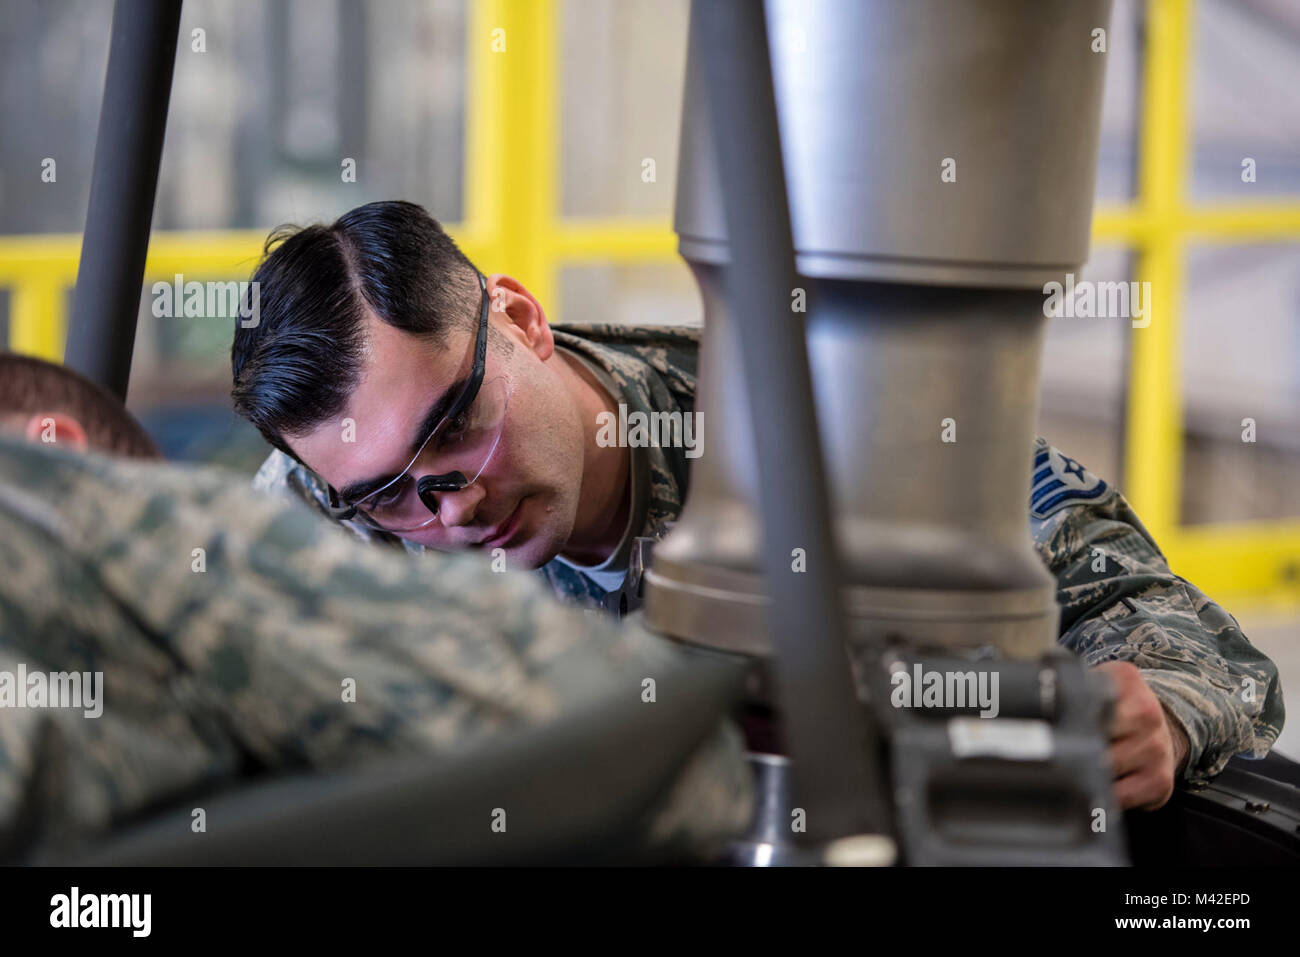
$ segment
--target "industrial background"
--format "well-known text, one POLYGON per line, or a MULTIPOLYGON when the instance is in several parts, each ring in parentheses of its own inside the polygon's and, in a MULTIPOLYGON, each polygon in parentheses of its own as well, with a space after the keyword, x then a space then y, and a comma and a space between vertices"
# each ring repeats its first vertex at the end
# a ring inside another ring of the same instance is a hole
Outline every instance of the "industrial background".
MULTIPOLYGON (((326 221, 366 201, 401 197, 425 204, 486 272, 508 272, 524 282, 556 321, 698 323, 702 312, 695 283, 676 254, 671 222, 687 29, 688 0, 258 0, 186 0, 146 280, 248 279, 268 230, 281 222, 326 221), (356 160, 356 183, 341 181, 343 158, 356 160), (504 29, 505 51, 493 50, 496 29, 504 29)), ((1134 329, 1126 319, 1057 319, 1050 324, 1044 360, 1040 434, 1122 487, 1178 571, 1235 612, 1249 637, 1279 663, 1287 689, 1300 688, 1300 104, 1300 6, 1292 0, 1117 0, 1110 31, 1093 252, 1083 278, 1150 282, 1151 324, 1134 329), (1241 440, 1246 418, 1257 423, 1257 441, 1241 440)), ((87 202, 112 7, 97 0, 3 0, 0 37, 0 342, 17 351, 61 360, 87 202), (47 157, 56 161, 54 182, 40 176, 47 157)), ((230 320, 154 318, 144 295, 128 400, 170 457, 220 463, 250 474, 266 452, 260 437, 228 410, 230 320)), ((1300 719, 1292 719, 1279 749, 1300 757, 1300 719)))

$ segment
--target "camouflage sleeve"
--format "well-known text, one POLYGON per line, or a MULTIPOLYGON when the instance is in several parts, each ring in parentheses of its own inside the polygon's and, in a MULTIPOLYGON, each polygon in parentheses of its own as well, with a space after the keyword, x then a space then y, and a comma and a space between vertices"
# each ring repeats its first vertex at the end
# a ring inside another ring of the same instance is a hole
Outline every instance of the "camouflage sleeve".
MULTIPOLYGON (((336 533, 300 505, 271 502, 222 472, 110 461, 0 442, 0 672, 77 671, 103 674, 102 715, 64 709, 0 710, 0 860, 32 848, 78 844, 141 812, 187 795, 207 793, 248 773, 337 768, 387 756, 471 748, 484 737, 543 722, 621 687, 640 697, 642 678, 678 651, 636 626, 621 628, 552 601, 532 574, 490 572, 479 556, 430 553, 417 559, 398 551, 371 548, 336 533)), ((743 829, 752 801, 736 736, 721 729, 682 771, 656 833, 690 833, 703 844, 743 829)))
POLYGON ((1195 783, 1217 774, 1235 753, 1263 756, 1277 739, 1285 716, 1277 666, 1248 642, 1235 619, 1190 583, 1174 574, 1146 529, 1118 490, 1039 438, 1034 451, 1030 525, 1037 550, 1056 577, 1062 613, 1060 643, 1078 653, 1090 666, 1115 659, 1133 662, 1166 709, 1186 732, 1190 747, 1183 777, 1195 783))

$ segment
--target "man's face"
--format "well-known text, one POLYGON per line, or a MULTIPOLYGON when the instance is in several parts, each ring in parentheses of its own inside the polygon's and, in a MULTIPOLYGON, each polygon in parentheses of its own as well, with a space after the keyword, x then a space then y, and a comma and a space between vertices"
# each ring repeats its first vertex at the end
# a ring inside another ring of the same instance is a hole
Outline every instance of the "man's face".
MULTIPOLYGON (((484 384, 503 376, 509 381, 509 395, 496 448, 476 481, 458 492, 439 492, 437 518, 415 531, 396 531, 402 537, 440 550, 504 548, 509 563, 534 568, 550 560, 563 548, 573 530, 582 481, 584 439, 579 410, 556 367, 559 361, 543 314, 523 288, 506 277, 493 276, 488 289, 493 297, 484 384)), ((466 320, 448 331, 442 344, 405 333, 371 315, 366 318, 364 350, 357 385, 340 417, 287 440, 298 456, 347 499, 347 489, 400 475, 427 436, 421 424, 446 390, 453 396, 472 368, 478 302, 465 304, 466 320)), ((409 471, 413 479, 440 471, 427 450, 409 471)))

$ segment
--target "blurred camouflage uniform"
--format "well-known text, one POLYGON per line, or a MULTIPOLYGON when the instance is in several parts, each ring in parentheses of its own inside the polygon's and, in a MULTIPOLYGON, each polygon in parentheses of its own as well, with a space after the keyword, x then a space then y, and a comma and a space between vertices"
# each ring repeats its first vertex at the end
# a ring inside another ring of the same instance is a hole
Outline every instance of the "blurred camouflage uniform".
MULTIPOLYGON (((1060 642, 1092 665, 1111 660, 1133 661, 1166 708, 1182 725, 1190 742, 1185 777, 1196 782, 1218 772, 1235 753, 1263 756, 1279 734, 1285 713, 1276 666, 1248 643, 1234 619, 1189 583, 1176 576, 1119 491, 1038 439, 1034 448, 1031 529, 1037 551, 1058 580, 1058 600, 1062 607, 1060 642)), ((690 330, 599 325, 555 328, 556 342, 600 363, 622 387, 630 409, 670 411, 693 409, 698 333, 690 330)), ((643 534, 658 536, 663 522, 675 520, 688 485, 689 464, 681 449, 652 449, 654 501, 643 534)), ((324 484, 294 459, 277 452, 266 461, 254 482, 261 489, 286 489, 323 507, 328 503, 324 484)), ((591 580, 557 561, 542 569, 561 596, 600 605, 605 593, 591 580)), ((357 526, 357 534, 400 541, 357 526)))
MULTIPOLYGON (((621 687, 639 699, 642 679, 681 653, 631 624, 621 628, 553 601, 530 575, 491 573, 480 555, 428 555, 416 560, 395 551, 365 547, 316 519, 307 509, 268 501, 231 473, 110 460, 0 439, 0 672, 103 672, 102 717, 85 718, 81 709, 0 707, 0 862, 21 859, 33 851, 70 850, 134 815, 220 788, 252 773, 340 767, 387 756, 471 749, 476 742, 514 727, 543 723, 621 687), (344 680, 355 680, 355 702, 343 702, 344 680)), ((700 746, 657 813, 650 833, 662 841, 702 843, 744 829, 752 806, 752 784, 737 731, 727 722, 700 746)))
MULTIPOLYGON (((694 410, 700 329, 689 327, 650 326, 644 327, 608 324, 556 325, 552 329, 556 345, 578 354, 606 373, 620 391, 614 401, 626 403, 629 412, 681 412, 684 416, 694 410)), ((661 539, 666 523, 675 520, 681 509, 689 477, 689 462, 685 448, 640 448, 649 477, 649 499, 643 523, 636 535, 661 539)), ((262 491, 285 492, 315 505, 328 516, 329 499, 327 485, 307 467, 277 449, 263 463, 254 480, 254 487, 262 491)), ((594 579, 555 559, 539 569, 559 598, 601 608, 607 593, 594 579)), ((425 547, 356 522, 343 522, 353 533, 366 540, 402 546, 409 551, 423 551, 425 547)))

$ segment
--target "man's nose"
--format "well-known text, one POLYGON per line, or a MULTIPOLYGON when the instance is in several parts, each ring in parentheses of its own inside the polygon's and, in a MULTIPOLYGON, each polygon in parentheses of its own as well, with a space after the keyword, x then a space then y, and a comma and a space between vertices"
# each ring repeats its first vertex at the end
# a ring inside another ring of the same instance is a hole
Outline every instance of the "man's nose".
POLYGON ((435 492, 438 503, 438 516, 441 526, 452 527, 466 525, 472 522, 486 494, 481 485, 475 483, 457 491, 435 492))

